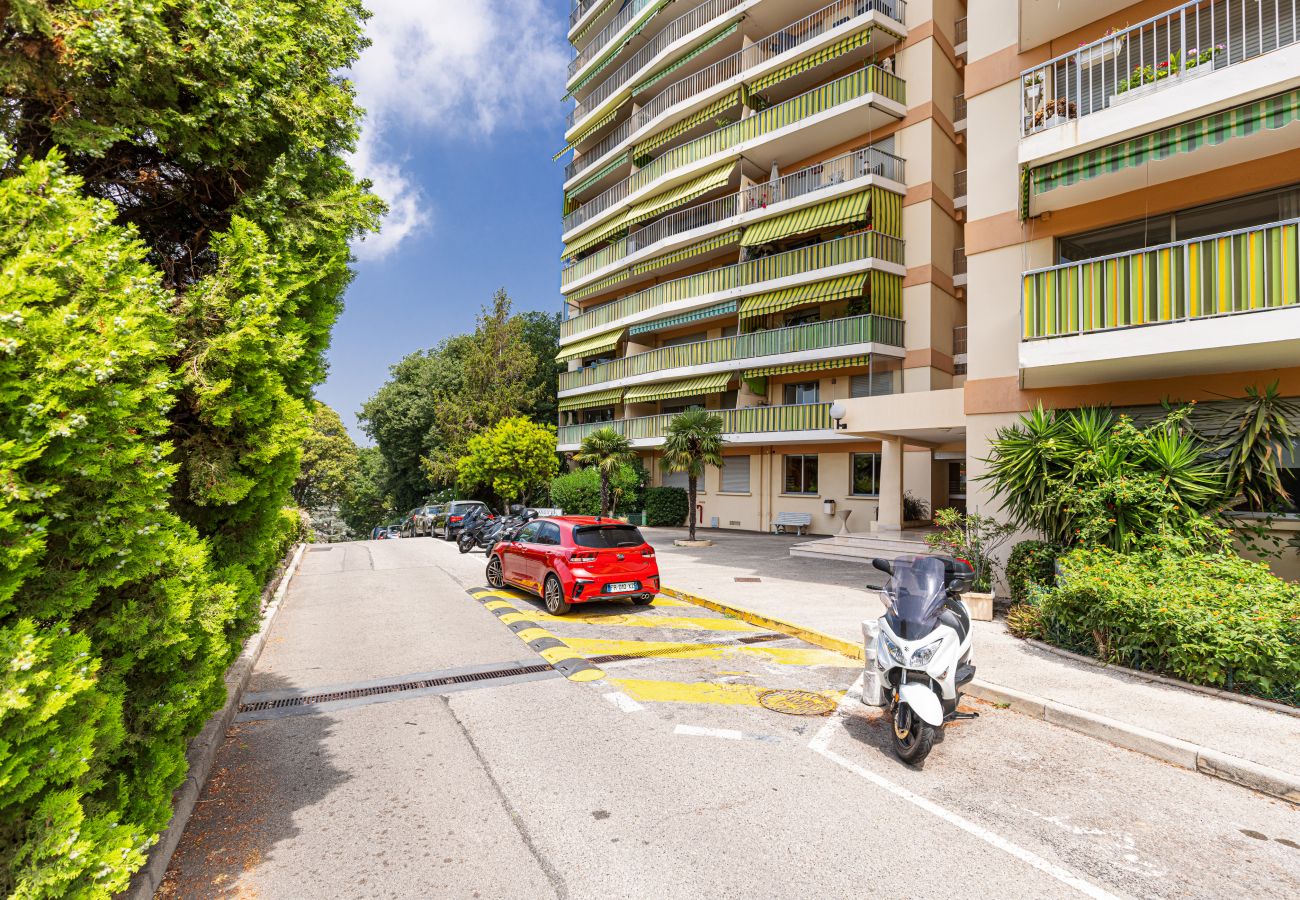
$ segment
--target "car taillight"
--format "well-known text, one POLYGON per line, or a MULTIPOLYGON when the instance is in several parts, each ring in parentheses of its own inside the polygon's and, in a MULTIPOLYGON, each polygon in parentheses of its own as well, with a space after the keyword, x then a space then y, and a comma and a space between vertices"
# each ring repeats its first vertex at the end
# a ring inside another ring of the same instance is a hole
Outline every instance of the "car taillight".
POLYGON ((449 522, 453 523, 457 523, 463 520, 463 516, 449 516, 449 522))
POLYGON ((570 562, 578 564, 586 564, 595 563, 598 557, 596 553, 575 552, 570 558, 570 562))
POLYGON ((655 551, 651 548, 647 547, 641 551, 641 555, 643 559, 651 559, 655 558, 655 551))

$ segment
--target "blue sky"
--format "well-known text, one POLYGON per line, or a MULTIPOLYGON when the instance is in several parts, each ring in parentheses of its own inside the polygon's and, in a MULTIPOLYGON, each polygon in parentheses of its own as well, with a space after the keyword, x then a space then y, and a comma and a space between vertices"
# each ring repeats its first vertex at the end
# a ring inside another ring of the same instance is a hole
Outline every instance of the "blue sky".
POLYGON ((318 398, 336 409, 359 441, 364 439, 354 418, 361 406, 386 380, 389 367, 410 352, 435 345, 443 337, 472 329, 476 313, 498 287, 505 287, 519 309, 559 311, 560 200, 565 158, 553 163, 550 156, 563 145, 563 80, 569 52, 564 39, 569 0, 370 0, 369 47, 352 73, 368 117, 354 167, 372 179, 392 208, 384 233, 357 246, 356 276, 346 295, 346 308, 334 331, 328 380, 316 390, 318 398))

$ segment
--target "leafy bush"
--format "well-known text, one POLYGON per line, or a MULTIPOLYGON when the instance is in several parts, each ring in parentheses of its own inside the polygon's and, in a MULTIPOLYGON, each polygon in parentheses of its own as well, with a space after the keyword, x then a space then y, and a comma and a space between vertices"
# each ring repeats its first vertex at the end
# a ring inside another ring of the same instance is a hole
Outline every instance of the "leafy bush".
POLYGON ((1048 542, 1032 540, 1018 542, 1012 549, 1006 568, 1006 577, 1010 598, 1013 604, 1026 603, 1029 599, 1029 590, 1031 583, 1050 587, 1054 580, 1055 562, 1060 549, 1048 542))
MULTIPOLYGON (((600 516, 600 474, 597 468, 590 467, 566 473, 556 477, 550 483, 551 505, 563 509, 567 514, 600 516)), ((644 468, 621 463, 612 473, 610 483, 615 503, 612 514, 619 515, 639 509, 641 502, 641 491, 645 476, 644 468)))
POLYGON ((651 487, 645 491, 645 502, 646 524, 653 527, 679 527, 687 520, 689 505, 686 490, 674 487, 651 487))
POLYGON ((1127 555, 1106 548, 1076 549, 1062 558, 1062 573, 1054 587, 1040 595, 1044 634, 1056 644, 1130 667, 1168 674, 1192 682, 1300 704, 1300 585, 1286 583, 1270 573, 1265 564, 1249 562, 1230 552, 1208 552, 1185 539, 1165 534, 1159 546, 1127 555))
POLYGON ((929 520, 931 516, 931 510, 929 502, 925 499, 914 495, 911 491, 906 491, 903 498, 903 517, 905 521, 919 522, 929 520))
POLYGON ((941 552, 968 561, 974 569, 973 590, 979 592, 990 592, 994 590, 997 574, 996 552, 1016 530, 1013 526, 998 523, 995 519, 977 514, 963 514, 952 508, 941 508, 934 513, 934 524, 940 531, 926 536, 927 545, 941 552))

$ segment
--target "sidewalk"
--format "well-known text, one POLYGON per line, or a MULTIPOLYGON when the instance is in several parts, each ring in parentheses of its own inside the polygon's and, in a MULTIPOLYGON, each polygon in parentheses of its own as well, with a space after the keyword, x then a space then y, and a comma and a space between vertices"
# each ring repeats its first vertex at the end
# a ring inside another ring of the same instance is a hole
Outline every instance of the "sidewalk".
MULTIPOLYGON (((1198 766, 1195 748, 1207 748, 1211 759, 1198 767, 1212 773, 1215 752, 1284 773, 1300 786, 1300 718, 1241 702, 1134 677, 1123 672, 1062 657, 1009 635, 1001 621, 975 623, 974 650, 978 686, 1007 688, 1029 699, 1012 705, 1029 710, 1039 699, 1060 705, 1059 716, 1037 715, 1103 737, 1107 730, 1088 727, 1096 716, 1126 725, 1139 745, 1146 733, 1193 745, 1190 769, 1198 766)), ((885 577, 869 566, 846 562, 789 557, 788 547, 804 538, 709 530, 700 536, 716 541, 712 549, 675 548, 671 540, 684 534, 680 529, 644 529, 658 553, 664 586, 773 618, 861 647, 861 622, 882 612, 876 589, 885 577)), ((1131 742, 1125 745, 1170 760, 1169 741, 1158 741, 1166 752, 1154 752, 1131 742)))

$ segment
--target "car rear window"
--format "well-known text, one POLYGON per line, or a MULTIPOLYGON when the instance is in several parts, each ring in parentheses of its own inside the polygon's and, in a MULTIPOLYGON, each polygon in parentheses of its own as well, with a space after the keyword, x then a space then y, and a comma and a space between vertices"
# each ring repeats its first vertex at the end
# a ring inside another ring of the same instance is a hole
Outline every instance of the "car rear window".
POLYGON ((462 513, 475 508, 481 508, 485 505, 480 502, 466 502, 462 503, 453 503, 450 508, 449 512, 462 513))
POLYGON ((595 525, 591 526, 580 526, 574 529, 573 538, 576 546, 590 548, 622 548, 638 546, 644 543, 644 538, 636 527, 629 525, 595 525))

